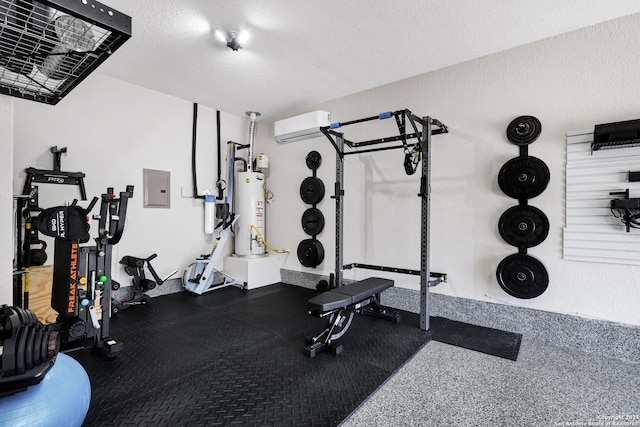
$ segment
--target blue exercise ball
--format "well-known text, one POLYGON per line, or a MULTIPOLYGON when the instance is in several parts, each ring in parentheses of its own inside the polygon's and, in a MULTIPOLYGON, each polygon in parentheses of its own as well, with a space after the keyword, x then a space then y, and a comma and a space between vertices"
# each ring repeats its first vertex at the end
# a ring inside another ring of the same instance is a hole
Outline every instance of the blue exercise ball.
POLYGON ((72 358, 60 352, 57 357, 54 365, 47 373, 39 384, 31 386, 26 390, 7 397, 0 398, 0 426, 9 426, 13 427, 22 426, 81 426, 89 409, 91 393, 90 381, 86 372, 82 366, 72 358))

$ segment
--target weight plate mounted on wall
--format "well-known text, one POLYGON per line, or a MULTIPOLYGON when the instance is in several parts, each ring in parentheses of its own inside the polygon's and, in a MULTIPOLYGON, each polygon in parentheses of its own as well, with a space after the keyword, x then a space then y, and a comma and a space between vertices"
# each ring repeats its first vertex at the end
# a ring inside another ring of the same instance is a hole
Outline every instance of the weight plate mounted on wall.
POLYGON ((520 116, 513 120, 507 127, 506 135, 509 141, 516 145, 521 146, 527 145, 537 140, 541 133, 541 123, 536 117, 530 116, 520 116))
POLYGON ((509 244, 521 248, 530 248, 538 245, 544 241, 548 235, 549 231, 549 221, 546 215, 538 208, 528 205, 518 205, 510 208, 503 213, 499 220, 498 225, 500 236, 509 244))
POLYGON ((297 251, 298 261, 305 267, 310 267, 314 268, 322 263, 324 259, 324 248, 320 241, 316 240, 316 236, 324 230, 325 219, 321 211, 315 205, 324 199, 325 189, 323 182, 316 175, 322 159, 320 153, 316 151, 310 151, 305 158, 305 162, 308 168, 312 170, 313 175, 304 179, 301 184, 300 189, 300 195, 303 202, 313 206, 306 209, 301 218, 301 224, 304 232, 313 237, 301 241, 298 246, 297 251))
POLYGON ((320 210, 316 208, 309 208, 303 213, 301 221, 302 223, 302 227, 306 234, 313 236, 318 235, 324 229, 325 221, 324 216, 320 210))
POLYGON ((525 299, 529 299, 537 297, 544 293, 548 286, 549 281, 548 274, 544 266, 538 259, 526 254, 513 254, 502 260, 498 266, 496 273, 498 282, 502 289, 509 294, 517 298, 525 299))
POLYGON ((314 170, 318 169, 321 164, 322 158, 319 152, 315 151, 310 151, 307 155, 305 159, 306 164, 309 169, 314 170))
POLYGON ((501 190, 508 196, 517 199, 531 199, 541 194, 546 188, 550 180, 550 174, 549 169, 543 161, 535 157, 529 156, 519 156, 511 159, 504 164, 500 170, 498 176, 498 184, 501 190))
POLYGON ((306 267, 315 267, 322 263, 324 259, 324 250, 323 246, 320 241, 313 239, 305 239, 300 242, 297 249, 297 253, 298 259, 301 264, 306 267))
POLYGON ((523 115, 512 120, 507 127, 506 132, 507 139, 513 144, 519 146, 519 156, 508 160, 501 168, 498 174, 498 184, 503 193, 510 197, 518 200, 519 204, 508 209, 502 214, 498 222, 499 233, 506 243, 518 248, 518 253, 507 257, 500 262, 496 271, 497 280, 501 288, 510 295, 519 298, 526 299, 538 297, 548 288, 549 279, 545 267, 539 260, 527 254, 527 249, 541 244, 548 236, 550 228, 548 217, 541 210, 528 204, 528 199, 539 196, 546 188, 550 181, 550 172, 548 166, 541 160, 535 157, 529 156, 528 145, 537 140, 541 134, 542 128, 540 121, 535 116, 523 115))
POLYGON ((300 188, 300 194, 301 198, 305 203, 314 205, 318 203, 323 199, 325 192, 325 188, 323 182, 319 178, 315 177, 307 177, 302 181, 300 188))

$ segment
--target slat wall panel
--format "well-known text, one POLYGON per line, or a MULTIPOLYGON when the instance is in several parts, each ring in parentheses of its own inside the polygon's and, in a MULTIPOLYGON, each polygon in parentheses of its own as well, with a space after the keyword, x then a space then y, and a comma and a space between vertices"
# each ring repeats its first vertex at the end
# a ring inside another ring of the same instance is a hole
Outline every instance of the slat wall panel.
POLYGON ((620 196, 610 196, 609 192, 630 189, 630 197, 640 197, 640 182, 628 183, 628 172, 640 170, 640 147, 591 151, 591 143, 593 139, 593 133, 589 132, 567 134, 566 195, 566 224, 563 234, 563 259, 570 260, 623 264, 640 265, 640 229, 633 229, 627 234, 624 224, 613 216, 610 209, 610 200, 620 196))

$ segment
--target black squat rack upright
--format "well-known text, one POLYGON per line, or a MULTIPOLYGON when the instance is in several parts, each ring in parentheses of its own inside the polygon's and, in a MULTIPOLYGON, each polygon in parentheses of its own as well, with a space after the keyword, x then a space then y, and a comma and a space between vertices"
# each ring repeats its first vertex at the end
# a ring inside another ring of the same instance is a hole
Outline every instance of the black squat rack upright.
POLYGON ((319 129, 329 139, 336 152, 336 180, 333 198, 336 202, 335 231, 336 240, 335 249, 335 275, 330 287, 343 286, 343 269, 360 268, 420 276, 420 329, 429 331, 429 288, 446 281, 446 274, 430 272, 429 262, 430 190, 431 144, 431 136, 448 132, 447 126, 430 116, 418 117, 409 110, 405 109, 392 112, 383 112, 376 116, 344 122, 336 122, 319 129), (412 270, 392 267, 353 263, 348 265, 343 264, 343 225, 344 213, 342 199, 344 195, 344 156, 395 149, 402 149, 405 154, 404 166, 406 174, 414 175, 422 159, 419 196, 421 200, 421 241, 420 270, 412 270), (344 134, 335 130, 350 125, 376 120, 381 120, 394 118, 399 133, 393 136, 359 142, 354 142, 344 138, 344 134))

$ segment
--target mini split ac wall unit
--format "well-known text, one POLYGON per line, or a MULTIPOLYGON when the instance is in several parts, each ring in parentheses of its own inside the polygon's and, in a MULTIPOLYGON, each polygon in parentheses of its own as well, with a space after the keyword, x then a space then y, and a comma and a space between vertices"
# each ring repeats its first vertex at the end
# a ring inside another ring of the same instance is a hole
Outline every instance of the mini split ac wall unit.
POLYGON ((299 141, 318 137, 323 135, 319 128, 330 124, 330 113, 322 110, 317 110, 308 113, 275 122, 274 127, 274 133, 276 140, 280 143, 287 143, 299 141))

